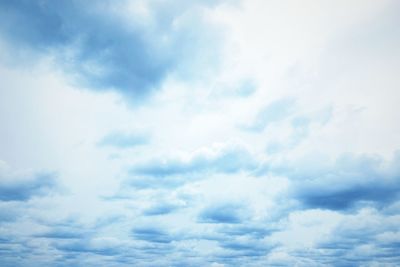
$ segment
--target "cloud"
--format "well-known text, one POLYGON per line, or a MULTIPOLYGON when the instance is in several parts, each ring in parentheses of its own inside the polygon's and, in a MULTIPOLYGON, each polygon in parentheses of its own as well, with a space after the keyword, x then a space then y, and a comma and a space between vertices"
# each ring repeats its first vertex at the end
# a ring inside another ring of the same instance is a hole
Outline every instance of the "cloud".
POLYGON ((295 103, 295 98, 287 97, 276 100, 269 104, 265 107, 256 115, 255 120, 248 125, 243 128, 251 131, 263 131, 269 124, 276 123, 285 119, 294 111, 295 103))
POLYGON ((163 215, 171 213, 179 208, 179 207, 180 206, 169 203, 159 203, 159 204, 152 206, 144 210, 143 214, 147 216, 163 215))
POLYGON ((7 202, 2 201, 1 203, 0 201, 0 224, 3 223, 13 222, 17 220, 18 219, 21 212, 21 211, 17 205, 16 206, 14 202, 5 201, 7 202))
MULTIPOLYGON (((178 68, 179 64, 184 62, 185 55, 193 58, 196 53, 206 50, 205 46, 197 48, 195 44, 206 43, 202 38, 208 38, 206 33, 213 30, 200 30, 203 26, 201 16, 191 16, 192 21, 185 18, 186 13, 194 12, 196 6, 207 5, 199 1, 181 6, 151 3, 145 4, 147 17, 139 13, 139 7, 134 8, 136 13, 130 15, 131 20, 123 19, 120 13, 129 9, 127 2, 117 4, 110 1, 93 1, 86 3, 79 1, 47 1, 35 2, 22 0, 16 1, 7 1, 0 2, 0 35, 17 51, 30 51, 40 55, 49 53, 55 57, 57 65, 67 72, 77 82, 94 90, 108 90, 113 89, 126 96, 132 101, 147 95, 170 73, 178 68), (182 16, 184 21, 177 23, 182 16)), ((139 5, 139 1, 132 4, 139 5)), ((196 12, 202 12, 199 8, 196 12)))
POLYGON ((249 236, 255 239, 262 239, 265 237, 278 230, 279 229, 268 227, 266 227, 264 223, 261 223, 257 225, 252 225, 248 223, 244 222, 241 224, 225 225, 220 229, 217 231, 228 236, 234 237, 249 236))
POLYGON ((344 188, 332 188, 334 189, 325 188, 321 189, 321 186, 311 186, 306 189, 297 195, 297 196, 307 208, 318 208, 336 210, 345 210, 350 208, 357 207, 357 203, 362 206, 370 203, 384 205, 393 201, 399 196, 399 189, 397 185, 393 183, 386 184, 377 182, 376 183, 362 184, 356 184, 347 186, 344 188))
POLYGON ((243 241, 233 241, 225 242, 221 244, 221 247, 226 249, 230 251, 227 253, 227 256, 235 258, 242 257, 257 257, 264 256, 268 253, 271 248, 270 246, 267 246, 261 242, 257 241, 256 242, 252 240, 245 240, 243 241))
POLYGON ((76 253, 81 256, 82 253, 90 253, 105 256, 110 256, 119 255, 120 251, 119 247, 112 244, 108 244, 101 239, 99 240, 87 240, 69 241, 65 243, 56 243, 55 248, 63 252, 70 253, 76 253))
POLYGON ((265 265, 265 258, 275 246, 274 245, 262 240, 244 239, 239 239, 233 240, 228 238, 228 239, 219 242, 219 247, 222 249, 213 254, 211 258, 216 262, 223 264, 227 266, 242 266, 249 262, 255 266, 261 266, 265 265))
POLYGON ((149 141, 149 137, 146 135, 142 134, 128 133, 117 132, 113 132, 103 137, 98 143, 99 146, 113 147, 118 148, 130 148, 141 145, 147 144, 149 141))
POLYGON ((140 175, 160 177, 166 176, 188 174, 200 174, 205 172, 222 173, 235 173, 244 170, 248 171, 257 168, 258 164, 251 154, 246 150, 239 146, 226 146, 214 148, 210 150, 201 150, 196 152, 189 159, 169 159, 160 161, 155 160, 132 167, 130 173, 136 175, 140 175))
POLYGON ((43 238, 56 239, 80 239, 84 237, 84 235, 81 230, 77 229, 72 229, 54 228, 49 231, 39 234, 35 235, 35 237, 43 238))
POLYGON ((124 193, 130 188, 142 189, 161 188, 170 188, 170 189, 178 187, 188 182, 188 180, 181 176, 167 176, 163 177, 151 176, 133 176, 135 177, 129 178, 122 183, 120 190, 115 196, 110 198, 124 198, 124 193))
POLYGON ((398 215, 390 216, 386 216, 373 209, 365 209, 355 214, 349 215, 327 236, 317 244, 313 253, 303 255, 304 251, 300 252, 301 256, 310 258, 329 265, 345 266, 352 265, 357 262, 370 266, 385 264, 388 266, 394 266, 392 264, 400 259, 398 251, 400 242, 400 234, 397 227, 398 215))
POLYGON ((238 204, 232 203, 224 203, 222 204, 215 204, 207 207, 200 213, 198 218, 200 222, 207 223, 219 223, 234 224, 241 223, 244 218, 245 210, 243 206, 238 204))
POLYGON ((164 230, 160 228, 148 226, 149 227, 142 227, 134 228, 132 231, 132 235, 135 239, 154 243, 162 243, 164 244, 172 242, 174 240, 173 237, 164 230))
POLYGON ((251 80, 245 80, 240 83, 240 85, 236 88, 235 89, 236 94, 242 97, 247 97, 253 94, 256 90, 256 84, 251 80))
POLYGON ((264 222, 260 222, 255 224, 244 219, 241 223, 235 224, 225 224, 217 227, 207 238, 216 241, 219 247, 211 256, 216 262, 223 263, 229 266, 242 266, 247 262, 251 262, 257 266, 265 265, 265 257, 278 245, 273 242, 270 242, 267 237, 270 233, 275 231, 277 229, 268 229, 268 223, 264 222))
MULTIPOLYGON (((57 190, 58 179, 54 178, 54 185, 40 174, 0 176, 0 214, 0 266, 144 266, 396 266, 399 261, 400 159, 386 160, 398 144, 399 130, 396 115, 398 72, 394 29, 398 29, 398 16, 388 17, 381 6, 386 3, 371 0, 309 5, 298 2, 246 0, 234 7, 214 0, 148 0, 98 1, 3 0, 0 4, 0 100, 1 150, 2 158, 18 168, 57 169, 70 194, 50 195, 57 190), (211 38, 215 33, 214 23, 228 25, 228 37, 220 58, 217 49, 219 38, 211 38), (127 101, 140 101, 141 106, 133 109, 118 101, 120 95, 127 101), (18 65, 10 66, 2 60, 11 56, 18 65), (65 85, 64 74, 73 81, 73 87, 65 85), (147 129, 144 135, 128 129, 147 129), (106 157, 110 151, 117 160, 106 157), (248 129, 236 127, 245 123, 248 129)), ((4 167, 0 160, 0 173, 4 167)))
POLYGON ((279 163, 268 163, 262 170, 264 174, 267 173, 287 177, 292 181, 289 190, 289 195, 300 201, 304 208, 317 208, 343 211, 360 208, 366 205, 378 208, 382 208, 398 200, 400 196, 400 170, 398 166, 400 153, 397 151, 391 161, 385 160, 381 156, 363 154, 359 155, 347 153, 340 156, 334 161, 323 155, 316 155, 309 157, 304 157, 300 160, 284 160, 279 163))
POLYGON ((317 127, 320 128, 326 124, 330 120, 332 116, 332 108, 333 107, 329 106, 324 108, 308 114, 297 114, 293 116, 290 121, 291 133, 289 136, 285 137, 282 141, 274 140, 268 143, 267 148, 267 152, 271 154, 291 150, 302 143, 317 127))
POLYGON ((37 174, 32 177, 28 179, 18 179, 15 177, 6 180, 4 179, 0 180, 0 201, 26 201, 36 196, 40 196, 45 195, 52 192, 56 187, 55 173, 43 173, 41 174, 37 174))
MULTIPOLYGON (((302 180, 295 181, 293 185, 294 196, 307 208, 316 208, 336 210, 347 210, 353 208, 359 208, 369 204, 381 208, 397 200, 400 196, 400 172, 382 168, 382 164, 379 158, 364 156, 356 157, 348 155, 338 159, 334 165, 302 180)), ((394 159, 392 165, 396 165, 399 159, 394 159)), ((301 175, 306 177, 306 174, 301 175)))

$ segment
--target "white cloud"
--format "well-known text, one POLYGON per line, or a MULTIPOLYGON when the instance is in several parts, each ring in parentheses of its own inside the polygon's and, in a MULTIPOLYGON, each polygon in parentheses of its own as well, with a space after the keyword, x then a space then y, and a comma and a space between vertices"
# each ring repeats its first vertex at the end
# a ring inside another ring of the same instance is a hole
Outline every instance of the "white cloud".
POLYGON ((103 265, 118 266, 130 265, 255 266, 282 263, 287 265, 312 266, 345 264, 352 260, 374 265, 373 255, 389 266, 397 261, 398 233, 395 227, 399 214, 398 187, 386 186, 383 181, 397 181, 399 176, 398 155, 400 131, 397 108, 400 98, 398 91, 399 48, 397 3, 393 1, 274 1, 248 0, 188 4, 181 1, 160 13, 164 1, 135 1, 113 6, 110 12, 128 26, 148 27, 150 36, 166 23, 173 28, 160 37, 183 41, 182 51, 171 51, 186 57, 175 70, 167 74, 147 98, 132 102, 124 89, 95 90, 82 86, 70 74, 54 67, 54 52, 31 58, 28 66, 21 55, 26 53, 19 48, 14 64, 8 55, 11 44, 1 41, 0 60, 0 190, 18 189, 16 183, 26 189, 25 202, 14 198, 0 200, 0 246, 9 252, 0 263, 15 265, 10 254, 29 252, 40 256, 26 259, 38 266, 49 264, 93 266, 103 265), (35 174, 42 170, 54 171, 62 189, 56 194, 37 194, 32 185, 47 183, 35 174), (189 25, 195 26, 196 36, 179 36, 189 25), (373 205, 384 202, 386 189, 391 193, 387 205, 373 205), (195 25, 199 19, 205 23, 201 28, 195 25), (102 140, 109 146, 99 146, 102 140))

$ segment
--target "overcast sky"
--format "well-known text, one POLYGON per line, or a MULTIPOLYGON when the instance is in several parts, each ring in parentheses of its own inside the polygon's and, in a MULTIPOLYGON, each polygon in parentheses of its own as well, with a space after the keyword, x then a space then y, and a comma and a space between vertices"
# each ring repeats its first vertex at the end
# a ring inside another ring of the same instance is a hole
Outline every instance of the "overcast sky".
POLYGON ((306 0, 302 1, 230 0, 134 0, 130 1, 26 0, 0 0, 0 265, 4 267, 34 266, 302 266, 397 266, 400 261, 400 119, 398 108, 400 101, 400 2, 395 0, 306 0))

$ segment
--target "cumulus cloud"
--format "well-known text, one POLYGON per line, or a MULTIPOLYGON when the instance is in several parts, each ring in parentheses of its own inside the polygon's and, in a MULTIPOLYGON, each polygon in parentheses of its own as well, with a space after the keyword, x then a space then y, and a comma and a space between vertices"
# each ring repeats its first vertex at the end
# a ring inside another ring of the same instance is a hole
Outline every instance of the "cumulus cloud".
POLYGON ((331 264, 342 266, 351 265, 355 263, 368 265, 385 264, 392 266, 400 257, 398 253, 399 241, 399 234, 396 226, 399 215, 393 216, 385 216, 373 209, 365 209, 355 214, 350 215, 329 234, 318 243, 312 253, 308 253, 304 251, 299 251, 299 256, 311 258, 316 262, 332 265, 331 264))
POLYGON ((174 239, 171 235, 164 230, 163 228, 149 226, 147 227, 134 228, 132 231, 132 235, 135 239, 149 242, 160 243, 169 243, 173 241, 174 239))
POLYGON ((241 205, 233 203, 224 203, 222 204, 215 204, 211 206, 206 208, 200 213, 199 218, 199 222, 210 223, 221 223, 234 224, 242 222, 244 218, 244 207, 241 205))
POLYGON ((278 230, 278 229, 279 228, 267 226, 263 223, 255 224, 255 225, 245 221, 242 222, 244 223, 237 225, 224 225, 219 231, 219 232, 227 235, 228 236, 249 236, 256 239, 262 239, 272 233, 278 230))
POLYGON ((28 179, 22 179, 18 177, 14 177, 6 179, 2 176, 0 182, 0 201, 27 201, 32 198, 36 196, 40 196, 45 195, 52 192, 56 187, 56 175, 53 173, 43 173, 41 174, 37 174, 32 177, 28 177, 28 179))
POLYGON ((54 227, 54 228, 49 231, 48 231, 35 235, 35 237, 43 238, 56 239, 80 239, 85 237, 85 236, 80 229, 75 228, 61 227, 58 228, 54 227))
MULTIPOLYGON (((317 208, 337 210, 344 210, 371 205, 381 208, 399 199, 400 195, 400 179, 399 172, 387 167, 383 167, 382 161, 377 158, 365 156, 356 157, 348 155, 340 158, 336 161, 334 165, 308 176, 308 178, 306 173, 300 175, 307 178, 295 182, 293 185, 294 196, 299 200, 308 208, 317 208)), ((398 163, 398 159, 394 159, 392 164, 388 164, 393 166, 398 163)))
POLYGON ((237 145, 227 145, 222 147, 221 146, 213 147, 210 149, 206 149, 200 150, 192 154, 189 158, 165 159, 161 161, 155 160, 135 166, 131 168, 131 173, 137 175, 142 175, 159 177, 175 175, 190 174, 199 174, 207 172, 222 173, 233 173, 247 170, 247 171, 255 169, 258 167, 258 163, 254 157, 244 148, 237 145))
POLYGON ((102 240, 80 240, 76 241, 68 241, 65 243, 56 243, 55 248, 66 253, 76 254, 80 255, 82 253, 91 253, 103 256, 111 256, 119 254, 119 250, 116 246, 108 244, 102 240))
POLYGON ((159 204, 152 206, 144 210, 143 214, 148 216, 163 215, 173 212, 179 208, 179 205, 175 205, 171 203, 159 203, 159 204))
MULTIPOLYGON (((84 3, 77 1, 50 1, 34 2, 22 0, 20 1, 2 1, 0 8, 1 19, 0 34, 17 51, 30 51, 41 54, 51 53, 56 59, 56 65, 67 71, 69 75, 84 86, 96 90, 108 90, 113 89, 128 97, 132 101, 147 95, 170 73, 178 68, 179 64, 185 60, 185 55, 194 58, 193 54, 197 53, 195 44, 203 42, 208 38, 202 28, 202 20, 200 15, 192 21, 187 20, 182 23, 176 23, 179 18, 202 3, 194 1, 192 5, 167 5, 155 2, 146 6, 146 14, 150 17, 144 17, 139 13, 131 14, 131 20, 121 19, 117 11, 129 10, 128 1, 118 4, 107 1, 93 1, 89 3, 84 3)), ((137 11, 141 5, 139 1, 133 1, 134 7, 137 11)))
POLYGON ((305 4, 298 1, 228 0, 224 1, 198 0, 148 0, 98 1, 2 0, 0 4, 0 157, 18 170, 56 170, 57 174, 44 172, 14 173, 0 160, 0 266, 143 266, 396 266, 399 261, 400 155, 390 156, 398 148, 400 132, 397 113, 399 74, 398 2, 392 1, 310 1, 305 4), (62 182, 69 194, 54 194, 62 182))

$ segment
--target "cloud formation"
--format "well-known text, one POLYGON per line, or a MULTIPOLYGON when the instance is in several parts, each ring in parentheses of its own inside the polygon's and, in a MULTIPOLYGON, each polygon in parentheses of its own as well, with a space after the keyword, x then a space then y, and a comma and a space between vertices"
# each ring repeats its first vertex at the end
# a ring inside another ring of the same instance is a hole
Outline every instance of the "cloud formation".
POLYGON ((132 167, 130 172, 133 174, 158 177, 187 174, 198 174, 206 172, 223 173, 232 173, 239 172, 243 170, 252 170, 258 168, 258 163, 252 155, 245 149, 237 145, 228 145, 224 147, 214 147, 209 150, 206 149, 197 151, 187 159, 168 159, 160 161, 155 160, 132 167))
POLYGON ((359 205, 363 207, 368 204, 380 208, 384 207, 399 199, 400 195, 400 174, 399 169, 393 169, 398 163, 398 153, 390 165, 392 168, 382 168, 381 160, 365 156, 357 157, 349 156, 344 156, 338 159, 334 165, 326 169, 323 169, 307 177, 307 173, 301 174, 307 179, 295 182, 293 186, 295 197, 301 201, 307 208, 318 208, 336 210, 345 210, 355 208, 359 205))
MULTIPOLYGON (((373 210, 365 209, 356 214, 350 216, 346 223, 339 224, 333 231, 332 235, 318 243, 315 253, 308 255, 306 254, 302 257, 310 257, 315 259, 315 261, 331 265, 333 264, 343 266, 355 264, 386 264, 389 266, 400 258, 398 251, 399 245, 399 233, 395 225, 399 217, 393 216, 383 216, 373 210)), ((299 252, 302 254, 307 252, 299 252)))
POLYGON ((49 193, 53 192, 56 187, 56 183, 55 174, 51 173, 44 173, 35 175, 31 178, 27 179, 18 179, 18 177, 14 177, 6 179, 5 180, 3 176, 0 182, 0 201, 27 201, 36 196, 40 196, 49 193))
MULTIPOLYGON (((130 20, 122 19, 118 14, 118 9, 123 10, 129 8, 129 2, 121 2, 117 5, 109 1, 93 1, 89 3, 84 3, 77 1, 47 1, 35 2, 22 0, 18 1, 5 1, 0 2, 0 35, 17 51, 29 51, 43 55, 50 53, 56 58, 55 65, 60 66, 77 82, 88 88, 99 91, 111 89, 123 94, 131 101, 136 101, 154 90, 167 75, 178 68, 179 64, 185 60, 185 53, 190 54, 196 53, 195 44, 201 42, 202 36, 198 30, 202 28, 200 15, 197 21, 184 21, 183 24, 192 24, 195 31, 189 26, 176 23, 179 18, 201 3, 196 1, 191 5, 186 4, 181 7, 150 2, 145 6, 147 17, 143 17, 139 12, 130 20)), ((142 8, 146 4, 139 1, 133 1, 134 8, 142 8)))
POLYGON ((227 203, 225 204, 215 204, 212 206, 206 208, 200 213, 199 218, 199 222, 210 223, 221 223, 234 224, 242 222, 243 218, 244 207, 240 205, 232 203, 227 203))
POLYGON ((2 0, 0 7, 0 266, 64 267, 179 266, 397 266, 399 261, 400 183, 400 127, 398 115, 400 54, 399 17, 400 4, 394 0, 333 1, 195 0, 50 1, 2 0))
POLYGON ((160 204, 152 206, 147 209, 143 212, 143 214, 148 216, 163 215, 168 214, 178 209, 179 207, 180 206, 169 203, 160 203, 160 204))
POLYGON ((132 230, 132 234, 135 239, 141 240, 149 242, 160 243, 169 243, 173 241, 173 237, 170 235, 164 230, 160 228, 149 226, 151 227, 146 227, 136 228, 132 230))

